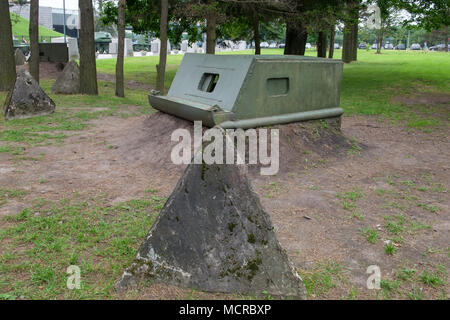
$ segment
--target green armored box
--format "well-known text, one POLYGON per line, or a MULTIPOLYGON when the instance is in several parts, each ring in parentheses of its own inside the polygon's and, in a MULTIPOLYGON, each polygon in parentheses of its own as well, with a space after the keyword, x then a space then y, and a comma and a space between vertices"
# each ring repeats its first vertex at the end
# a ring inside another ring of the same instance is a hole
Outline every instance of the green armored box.
POLYGON ((149 103, 156 109, 191 121, 200 120, 207 126, 219 125, 225 128, 251 128, 269 125, 341 116, 343 111, 339 106, 343 63, 338 60, 299 56, 263 55, 217 55, 186 53, 173 81, 167 96, 162 96, 156 92, 149 95, 149 103))

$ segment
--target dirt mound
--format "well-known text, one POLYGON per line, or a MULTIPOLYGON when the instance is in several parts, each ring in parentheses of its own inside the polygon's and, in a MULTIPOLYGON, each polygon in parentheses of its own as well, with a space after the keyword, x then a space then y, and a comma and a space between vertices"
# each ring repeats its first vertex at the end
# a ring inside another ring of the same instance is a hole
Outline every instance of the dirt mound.
MULTIPOLYGON (((352 143, 340 132, 340 118, 328 119, 294 123, 269 127, 273 129, 279 129, 279 141, 280 169, 278 174, 284 174, 298 169, 299 164, 304 165, 304 155, 308 154, 308 160, 313 163, 323 161, 323 157, 339 157, 352 148, 352 143)), ((132 163, 139 163, 146 162, 155 170, 176 170, 182 172, 186 165, 176 165, 172 163, 171 158, 172 149, 178 142, 171 141, 172 132, 177 129, 186 129, 190 131, 193 138, 193 123, 161 112, 156 112, 112 142, 118 147, 120 157, 132 163)), ((251 165, 248 170, 251 176, 259 173, 259 165, 251 165)), ((209 129, 204 126, 203 131, 209 129)))

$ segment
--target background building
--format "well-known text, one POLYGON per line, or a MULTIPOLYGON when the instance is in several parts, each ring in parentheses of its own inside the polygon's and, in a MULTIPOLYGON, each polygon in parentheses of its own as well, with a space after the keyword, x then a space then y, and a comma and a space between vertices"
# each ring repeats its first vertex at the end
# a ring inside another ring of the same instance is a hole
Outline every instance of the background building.
MULTIPOLYGON (((43 26, 49 29, 62 33, 64 33, 64 12, 62 8, 54 8, 46 6, 39 6, 39 25, 43 26)), ((67 36, 76 38, 78 37, 79 21, 79 14, 78 10, 74 10, 66 9, 65 14, 66 32, 67 36)), ((20 6, 20 5, 10 3, 10 12, 13 12, 26 19, 29 20, 30 14, 30 5, 28 4, 20 6)))

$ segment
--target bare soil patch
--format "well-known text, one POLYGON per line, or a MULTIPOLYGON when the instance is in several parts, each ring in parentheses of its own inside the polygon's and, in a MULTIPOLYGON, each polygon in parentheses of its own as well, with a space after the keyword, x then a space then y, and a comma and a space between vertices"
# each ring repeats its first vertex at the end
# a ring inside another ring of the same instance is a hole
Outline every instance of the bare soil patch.
POLYGON ((450 94, 442 93, 417 93, 419 94, 409 95, 397 96, 391 99, 391 103, 399 103, 404 104, 409 106, 422 105, 441 105, 445 107, 450 107, 450 94))

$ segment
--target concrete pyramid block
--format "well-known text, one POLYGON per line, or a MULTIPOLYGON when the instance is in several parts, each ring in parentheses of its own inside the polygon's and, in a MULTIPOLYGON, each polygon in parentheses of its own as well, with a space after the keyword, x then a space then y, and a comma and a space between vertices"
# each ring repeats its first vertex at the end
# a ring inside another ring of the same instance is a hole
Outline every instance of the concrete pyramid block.
POLYGON ((8 94, 3 110, 3 114, 6 120, 9 120, 17 118, 24 118, 53 113, 55 109, 55 104, 52 100, 42 89, 27 70, 20 70, 18 74, 14 85, 8 94))
POLYGON ((264 291, 273 296, 306 299, 306 293, 304 285, 278 241, 268 214, 262 206, 258 197, 253 191, 244 171, 245 167, 236 165, 224 165, 189 164, 185 171, 139 249, 135 259, 116 285, 118 291, 147 280, 210 292, 237 293, 259 295, 264 291))
POLYGON ((18 48, 15 52, 15 62, 16 66, 19 66, 25 64, 26 60, 26 58, 22 51, 18 48))
POLYGON ((53 85, 51 89, 53 93, 70 94, 80 94, 80 70, 78 65, 75 60, 71 59, 66 65, 61 73, 53 85))

